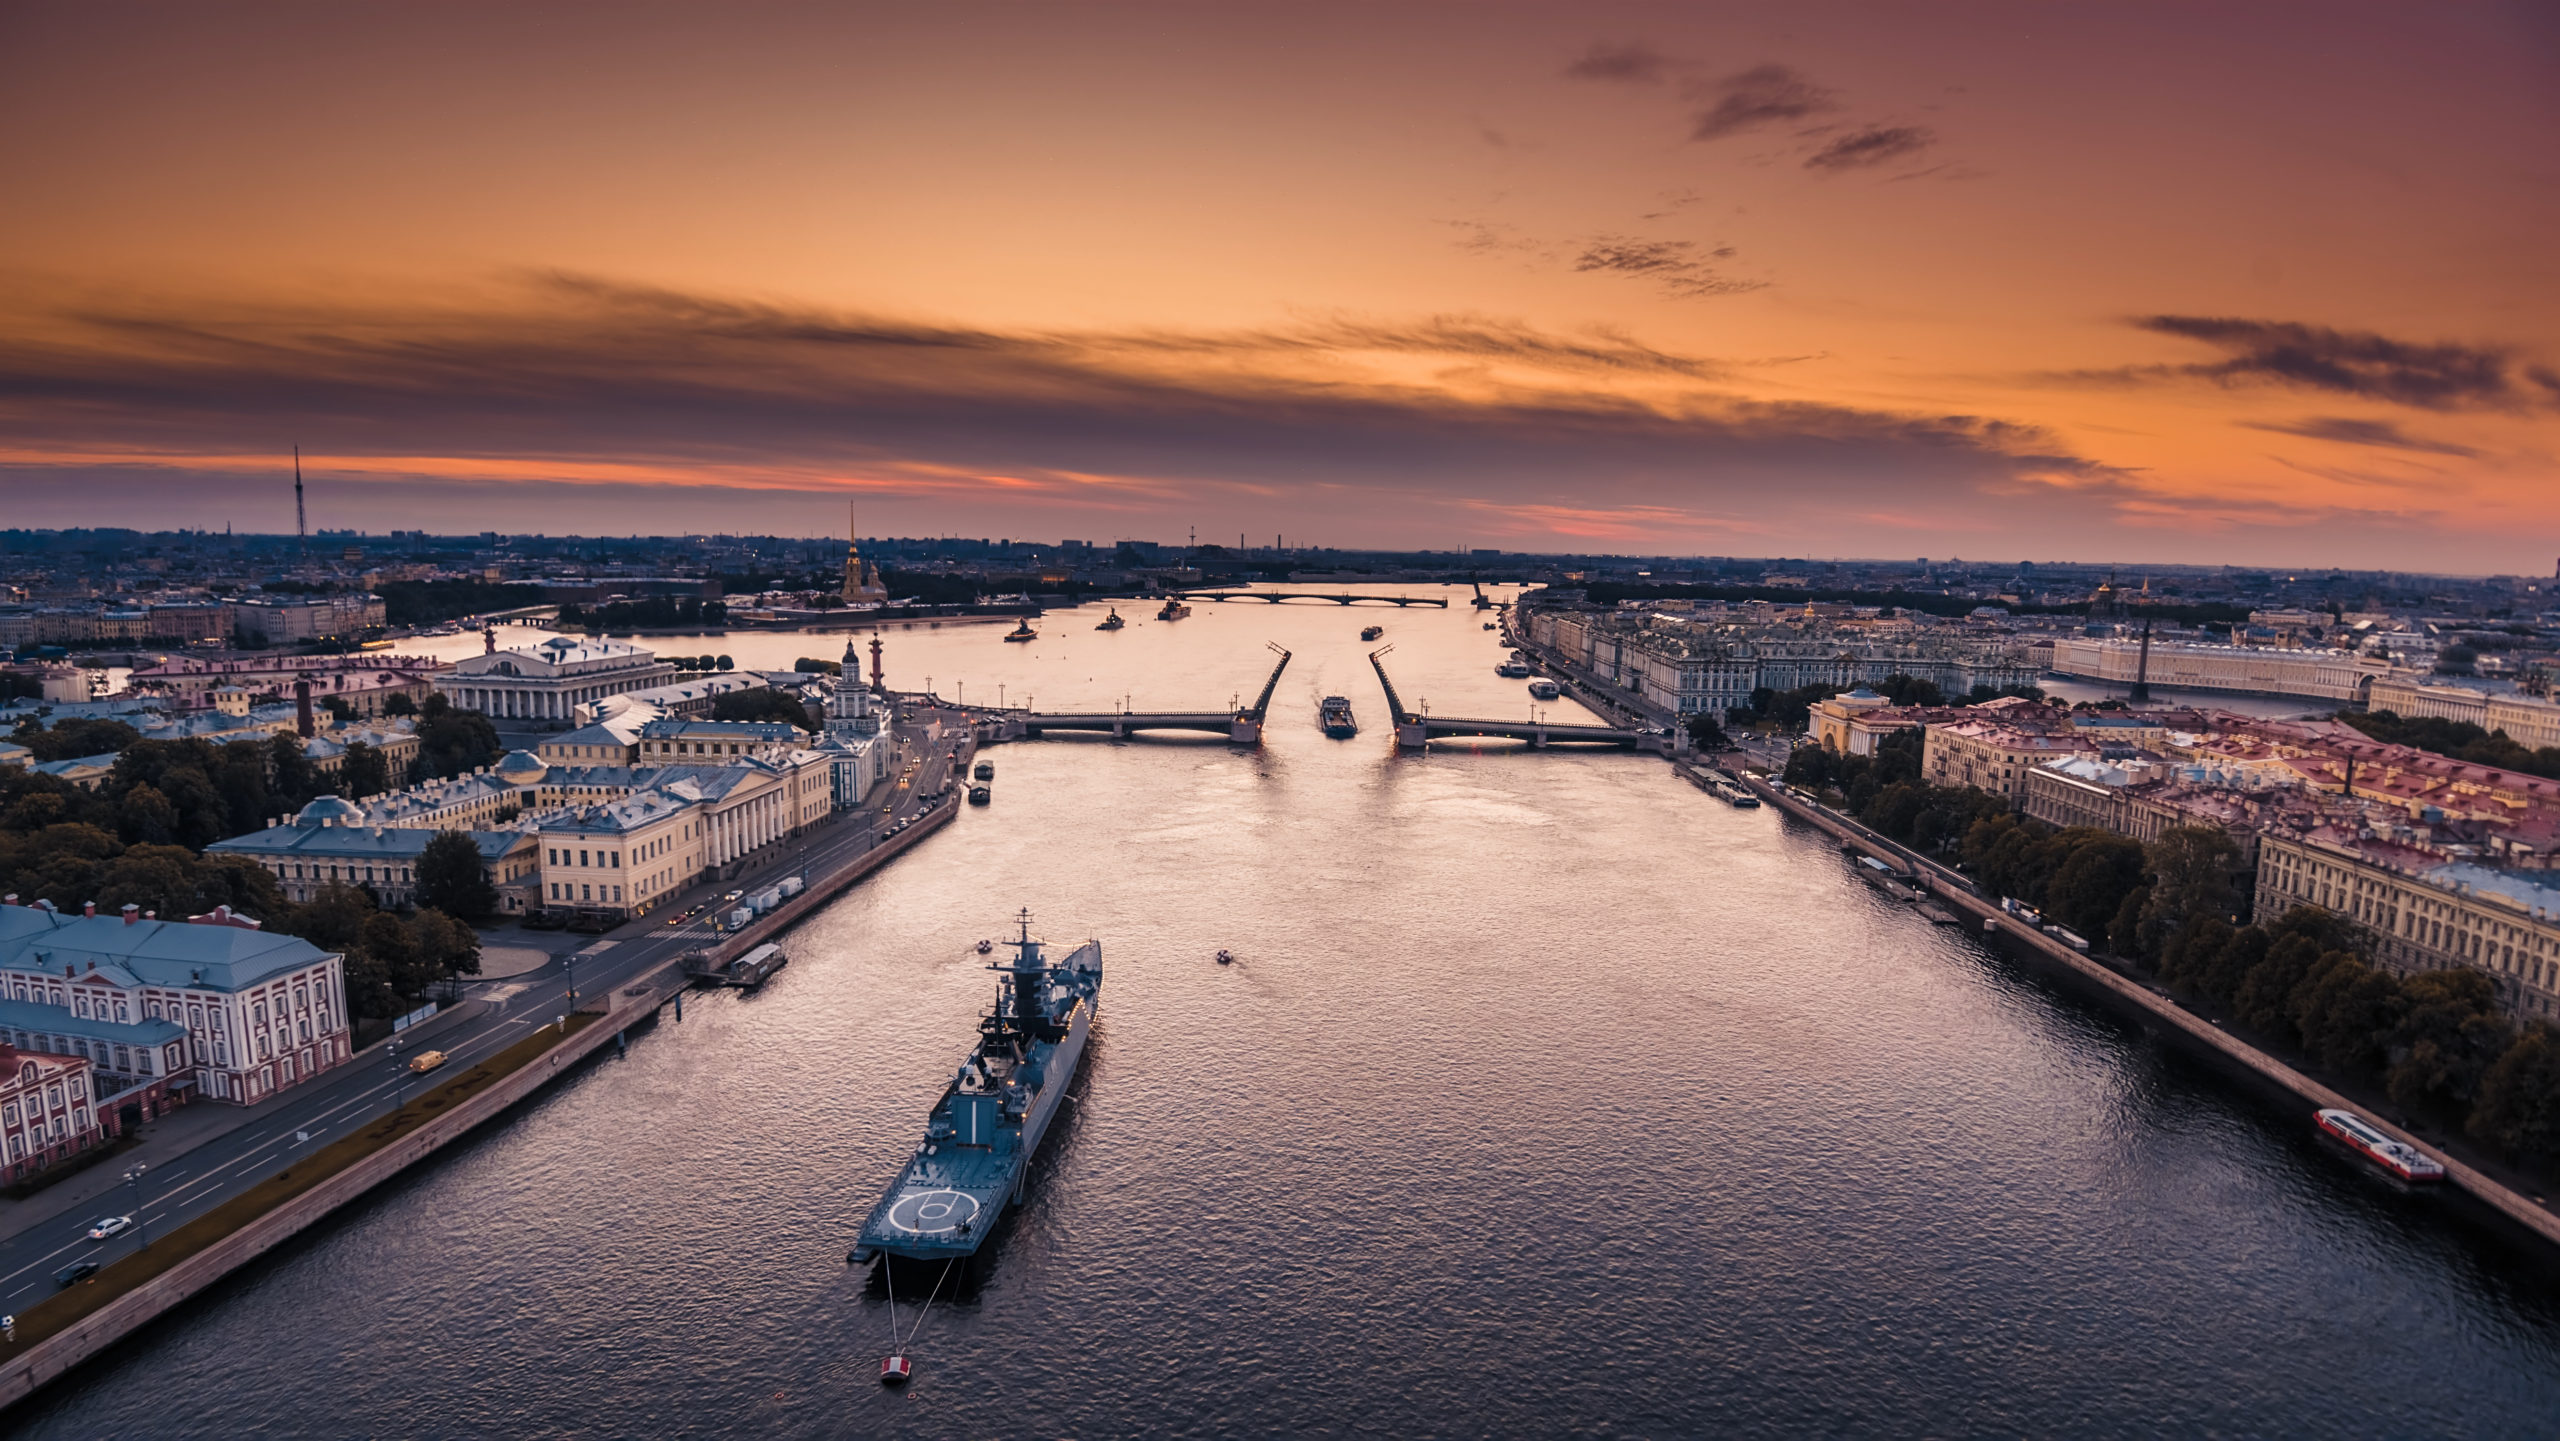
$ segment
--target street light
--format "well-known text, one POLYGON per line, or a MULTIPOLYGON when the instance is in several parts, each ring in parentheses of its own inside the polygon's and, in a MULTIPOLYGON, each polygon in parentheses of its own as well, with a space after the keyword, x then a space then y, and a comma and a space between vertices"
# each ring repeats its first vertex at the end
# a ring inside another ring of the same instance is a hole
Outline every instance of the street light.
POLYGON ((400 1042, 395 1039, 388 1043, 387 1052, 394 1068, 395 1092, 395 1116, 404 1104, 406 1070, 399 1063, 400 1042))
POLYGON ((139 1188, 141 1178, 148 1168, 146 1163, 138 1163, 125 1172, 123 1177, 132 1198, 132 1212, 136 1225, 141 1249, 148 1249, 147 1223, 139 1188))

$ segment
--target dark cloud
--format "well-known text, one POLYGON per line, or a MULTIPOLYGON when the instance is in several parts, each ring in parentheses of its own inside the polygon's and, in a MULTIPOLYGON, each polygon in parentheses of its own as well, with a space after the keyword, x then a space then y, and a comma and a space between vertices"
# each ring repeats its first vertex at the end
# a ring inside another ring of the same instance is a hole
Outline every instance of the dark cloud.
POLYGON ((1935 141, 1934 133, 1921 126, 1868 126, 1830 140, 1803 162, 1806 169, 1834 172, 1875 167, 1918 154, 1935 141))
POLYGON ((1575 272, 1610 272, 1652 279, 1670 294, 1694 297, 1739 293, 1764 288, 1765 282, 1734 279, 1715 270, 1714 262, 1731 259, 1736 253, 1730 245, 1706 249, 1691 241, 1651 241, 1604 235, 1592 239, 1571 264, 1575 272))
MULTIPOLYGON (((986 506, 1080 507, 1172 521, 1201 497, 1248 495, 1274 525, 1358 521, 1370 535, 1431 534, 1433 508, 1457 502, 1518 510, 1557 504, 1758 512, 1771 494, 1816 516, 1821 504, 1937 503, 1994 525, 2021 493, 2085 514, 2116 476, 2033 429, 1973 415, 1917 416, 1831 405, 1753 403, 1720 388, 1721 365, 1602 331, 1566 335, 1485 316, 1319 320, 1289 327, 1211 332, 1000 331, 923 323, 546 275, 521 288, 435 308, 319 307, 163 296, 0 317, 0 426, 20 464, 0 477, 9 508, 79 504, 84 477, 165 456, 168 494, 187 499, 188 457, 267 456, 290 436, 349 471, 368 456, 384 513, 409 506, 412 525, 489 529, 492 481, 627 483, 639 469, 679 490, 707 482, 801 494, 844 476, 949 524, 986 506), (1614 387, 1641 380, 1642 400, 1614 387)), ((1657 278, 1706 261, 1626 249, 1601 268, 1657 278)), ((547 529, 580 528, 553 511, 547 529)))
POLYGON ((1672 62, 1640 40, 1623 44, 1595 43, 1584 55, 1567 66, 1564 72, 1567 77, 1619 83, 1652 84, 1662 82, 1672 67, 1672 62))
POLYGON ((2502 348, 2446 343, 2411 343, 2368 332, 2343 331, 2299 323, 2220 317, 2156 315, 2134 321, 2141 328, 2206 344, 2227 353, 2227 359, 2213 363, 2127 371, 2124 379, 2160 374, 2200 376, 2231 384, 2258 382, 2331 392, 2433 410, 2510 407, 2528 398, 2511 373, 2511 354, 2502 348))
POLYGON ((1771 124, 1801 120, 1839 108, 1831 93, 1799 72, 1779 64, 1763 64, 1712 82, 1695 82, 1683 91, 1691 100, 1713 100, 1693 115, 1691 138, 1698 141, 1713 140, 1771 124))
POLYGON ((2293 423, 2248 422, 2249 428, 2352 445, 2474 459, 2482 453, 2471 447, 2406 434, 2393 422, 2343 417, 2313 417, 2293 423))

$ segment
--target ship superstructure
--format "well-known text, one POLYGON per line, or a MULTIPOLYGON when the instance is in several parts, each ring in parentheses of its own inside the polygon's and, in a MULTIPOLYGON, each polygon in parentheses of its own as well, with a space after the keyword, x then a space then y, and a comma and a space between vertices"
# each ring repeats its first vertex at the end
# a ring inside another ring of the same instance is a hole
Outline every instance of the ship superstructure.
POLYGON ((980 1038, 931 1112, 922 1138, 894 1182, 871 1210, 849 1259, 858 1264, 885 1257, 924 1261, 960 1260, 974 1256, 1010 1204, 1020 1198, 1031 1162, 1079 1069, 1098 1006, 1102 969, 1100 942, 1091 939, 1056 961, 1029 932, 1030 914, 1023 912, 1013 958, 987 967, 1007 977, 1007 987, 979 1022, 980 1038))

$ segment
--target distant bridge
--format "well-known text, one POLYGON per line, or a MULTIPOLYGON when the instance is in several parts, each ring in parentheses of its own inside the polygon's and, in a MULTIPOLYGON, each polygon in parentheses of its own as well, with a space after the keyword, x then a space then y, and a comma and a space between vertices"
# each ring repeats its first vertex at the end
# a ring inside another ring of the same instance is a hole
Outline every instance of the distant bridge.
POLYGON ((1358 603, 1377 603, 1401 607, 1413 606, 1448 607, 1449 601, 1444 597, 1429 597, 1246 590, 1184 590, 1171 593, 1183 599, 1202 599, 1219 602, 1243 600, 1276 604, 1289 600, 1322 600, 1346 606, 1358 603))
POLYGON ((1043 713, 1026 710, 995 711, 990 717, 998 725, 996 740, 1037 739, 1050 732, 1098 733, 1123 738, 1145 731, 1186 731, 1219 734, 1236 744, 1259 744, 1264 720, 1278 682, 1291 658, 1291 652, 1272 644, 1279 658, 1257 700, 1250 706, 1214 711, 1176 712, 1141 712, 1131 711, 1043 713))
POLYGON ((1394 724, 1399 748, 1423 749, 1431 740, 1457 738, 1503 738, 1525 741, 1533 750, 1560 744, 1604 746, 1669 754, 1685 748, 1686 734, 1624 729, 1604 726, 1432 716, 1410 709, 1403 703, 1380 659, 1392 646, 1369 653, 1369 659, 1381 683, 1394 724))

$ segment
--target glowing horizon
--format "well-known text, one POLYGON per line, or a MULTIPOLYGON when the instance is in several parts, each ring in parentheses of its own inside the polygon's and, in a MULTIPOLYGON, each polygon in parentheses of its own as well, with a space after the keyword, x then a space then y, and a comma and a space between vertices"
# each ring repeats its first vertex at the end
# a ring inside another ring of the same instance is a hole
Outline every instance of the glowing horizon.
POLYGON ((19 204, 0 240, 0 524, 289 529, 288 449, 304 445, 315 528, 834 534, 852 493, 875 534, 1302 537, 1309 545, 1855 556, 1941 554, 2546 574, 2560 551, 2560 293, 2546 251, 2560 213, 2560 22, 2531 11, 2109 14, 1837 8, 1722 17, 1669 8, 1008 9, 545 10, 459 7, 417 13, 124 8, 15 15, 0 38, 0 182, 19 204))

